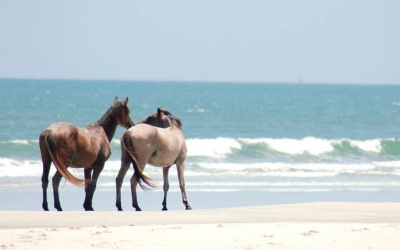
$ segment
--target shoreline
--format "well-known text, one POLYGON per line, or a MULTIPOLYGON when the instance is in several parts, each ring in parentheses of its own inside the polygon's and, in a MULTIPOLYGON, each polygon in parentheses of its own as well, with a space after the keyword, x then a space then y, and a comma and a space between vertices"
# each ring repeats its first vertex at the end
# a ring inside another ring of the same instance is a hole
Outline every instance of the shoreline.
POLYGON ((58 212, 30 211, 0 211, 0 248, 5 249, 70 249, 75 246, 81 249, 131 249, 135 247, 146 249, 245 249, 318 249, 396 249, 400 242, 400 203, 327 202, 317 202, 280 205, 184 211, 147 211, 142 212, 126 211, 122 212, 112 211, 86 212, 82 211, 58 212))
MULTIPOLYGON (((338 191, 316 192, 279 192, 257 191, 217 192, 204 192, 192 191, 188 188, 187 193, 190 204, 194 210, 235 208, 265 206, 286 205, 304 203, 333 202, 380 203, 400 203, 400 190, 370 191, 348 191, 342 190, 338 191)), ((41 206, 42 202, 42 191, 40 186, 30 189, 24 186, 19 187, 9 188, 0 190, 0 198, 3 202, 0 203, 0 211, 43 211, 41 206)), ((60 197, 62 208, 66 211, 84 211, 83 206, 85 195, 85 190, 70 186, 65 186, 65 188, 60 188, 60 197)), ((144 211, 160 211, 162 207, 163 192, 160 189, 147 192, 138 189, 138 198, 139 204, 144 211)), ((109 191, 105 191, 100 188, 94 193, 93 206, 96 211, 117 211, 115 204, 115 190, 109 191)), ((180 192, 168 192, 168 209, 171 211, 180 211, 184 209, 180 192)), ((131 203, 131 192, 126 188, 122 190, 122 206, 125 211, 133 211, 131 203)), ((53 204, 53 193, 50 186, 48 189, 48 200, 50 211, 55 211, 53 204)))
POLYGON ((0 229, 43 228, 91 227, 103 225, 108 227, 115 226, 122 226, 135 225, 139 226, 154 225, 195 224, 234 223, 353 223, 400 223, 400 203, 374 203, 352 202, 315 202, 313 203, 304 203, 277 205, 218 209, 204 209, 185 211, 186 210, 172 211, 143 211, 139 212, 133 211, 94 211, 90 212, 80 211, 66 211, 60 212, 52 211, 48 212, 42 211, 0 211, 0 216, 1 220, 0 229))

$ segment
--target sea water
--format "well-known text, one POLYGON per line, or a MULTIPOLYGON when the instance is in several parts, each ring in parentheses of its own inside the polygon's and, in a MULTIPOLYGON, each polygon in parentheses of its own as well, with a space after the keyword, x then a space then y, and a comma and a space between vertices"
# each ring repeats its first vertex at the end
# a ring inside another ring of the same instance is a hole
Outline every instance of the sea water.
MULTIPOLYGON (((187 195, 192 208, 210 208, 318 201, 339 201, 400 202, 400 86, 378 85, 351 85, 220 83, 178 82, 160 82, 37 80, 0 79, 0 210, 41 210, 42 195, 41 184, 42 166, 38 142, 40 132, 54 122, 64 121, 82 127, 98 121, 112 104, 116 95, 121 99, 128 97, 132 120, 138 122, 154 112, 161 106, 182 120, 188 151, 185 173, 187 195)), ((93 203, 96 210, 115 210, 115 179, 120 166, 120 137, 125 130, 119 127, 111 143, 112 154, 100 176, 93 203)), ((144 173, 157 181, 157 188, 150 192, 139 192, 139 203, 144 210, 161 210, 162 192, 162 169, 147 165, 144 173)), ((61 202, 65 210, 81 210, 85 191, 64 181, 60 186, 61 202)), ((170 209, 183 209, 175 166, 170 169, 170 193, 168 201, 170 209)), ((122 203, 126 210, 131 210, 130 179, 133 173, 132 168, 124 179, 122 203)), ((75 175, 83 179, 83 169, 69 169, 75 175)), ((49 203, 52 208, 52 190, 49 184, 49 203)), ((51 177, 56 171, 52 166, 51 177)))

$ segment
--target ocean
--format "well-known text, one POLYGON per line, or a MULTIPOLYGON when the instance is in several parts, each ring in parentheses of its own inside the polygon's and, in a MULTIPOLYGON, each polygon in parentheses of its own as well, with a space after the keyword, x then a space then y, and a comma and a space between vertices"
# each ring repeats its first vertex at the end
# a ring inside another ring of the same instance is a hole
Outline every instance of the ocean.
MULTIPOLYGON (((159 105, 181 119, 188 149, 187 163, 185 171, 186 189, 190 205, 195 209, 217 208, 305 202, 333 201, 386 202, 400 202, 400 86, 390 85, 354 85, 230 83, 109 81, 65 80, 0 79, 0 210, 41 210, 42 197, 41 180, 42 169, 38 141, 40 132, 54 122, 64 121, 82 127, 95 122, 108 110, 116 96, 122 99, 128 98, 132 118, 136 123, 155 112, 159 105)), ((115 210, 115 179, 120 166, 120 138, 125 129, 119 127, 112 141, 112 154, 100 176, 92 204, 96 210, 115 210)), ((162 169, 147 165, 144 173, 157 181, 157 187, 151 192, 138 191, 138 201, 143 210, 161 210, 162 197, 162 169)), ((83 210, 84 190, 62 180, 60 187, 60 199, 64 210, 83 210)), ((183 209, 175 166, 170 169, 170 194, 168 200, 168 208, 177 210, 183 209)), ((133 173, 132 168, 125 178, 122 190, 122 202, 124 210, 132 210, 129 180, 133 173)), ((76 176, 83 178, 83 169, 70 169, 76 176)), ((52 187, 48 185, 49 206, 52 210, 52 187)), ((56 172, 53 166, 51 176, 56 172)))

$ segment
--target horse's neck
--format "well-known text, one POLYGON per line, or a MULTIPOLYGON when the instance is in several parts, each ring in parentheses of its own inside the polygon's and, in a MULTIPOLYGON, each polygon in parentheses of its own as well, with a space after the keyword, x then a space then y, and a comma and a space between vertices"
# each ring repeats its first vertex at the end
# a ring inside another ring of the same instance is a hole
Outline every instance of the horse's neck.
POLYGON ((108 119, 104 116, 95 124, 103 128, 104 131, 107 137, 110 143, 116 131, 116 129, 118 125, 115 119, 108 119))

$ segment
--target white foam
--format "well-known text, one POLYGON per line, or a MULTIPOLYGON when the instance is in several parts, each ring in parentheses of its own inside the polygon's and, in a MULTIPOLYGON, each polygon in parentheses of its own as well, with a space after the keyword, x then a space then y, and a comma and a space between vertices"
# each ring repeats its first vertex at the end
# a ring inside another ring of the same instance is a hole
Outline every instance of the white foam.
POLYGON ((372 139, 374 140, 364 140, 366 141, 352 140, 350 141, 350 145, 354 146, 366 152, 370 152, 377 153, 381 152, 382 149, 381 144, 381 140, 377 139, 372 139))
POLYGON ((237 140, 230 138, 224 138, 220 137, 215 139, 190 139, 186 140, 188 151, 188 156, 201 156, 214 157, 219 158, 224 157, 231 153, 235 149, 241 149, 241 146, 237 140))
POLYGON ((29 145, 29 141, 27 140, 10 140, 9 142, 13 144, 25 145, 29 145))
POLYGON ((262 143, 268 147, 272 150, 286 154, 293 155, 297 155, 307 153, 311 155, 316 155, 316 156, 330 152, 334 151, 331 141, 312 137, 306 137, 302 139, 278 138, 279 139, 270 138, 248 139, 240 139, 240 141, 251 144, 258 143, 256 144, 262 143))

